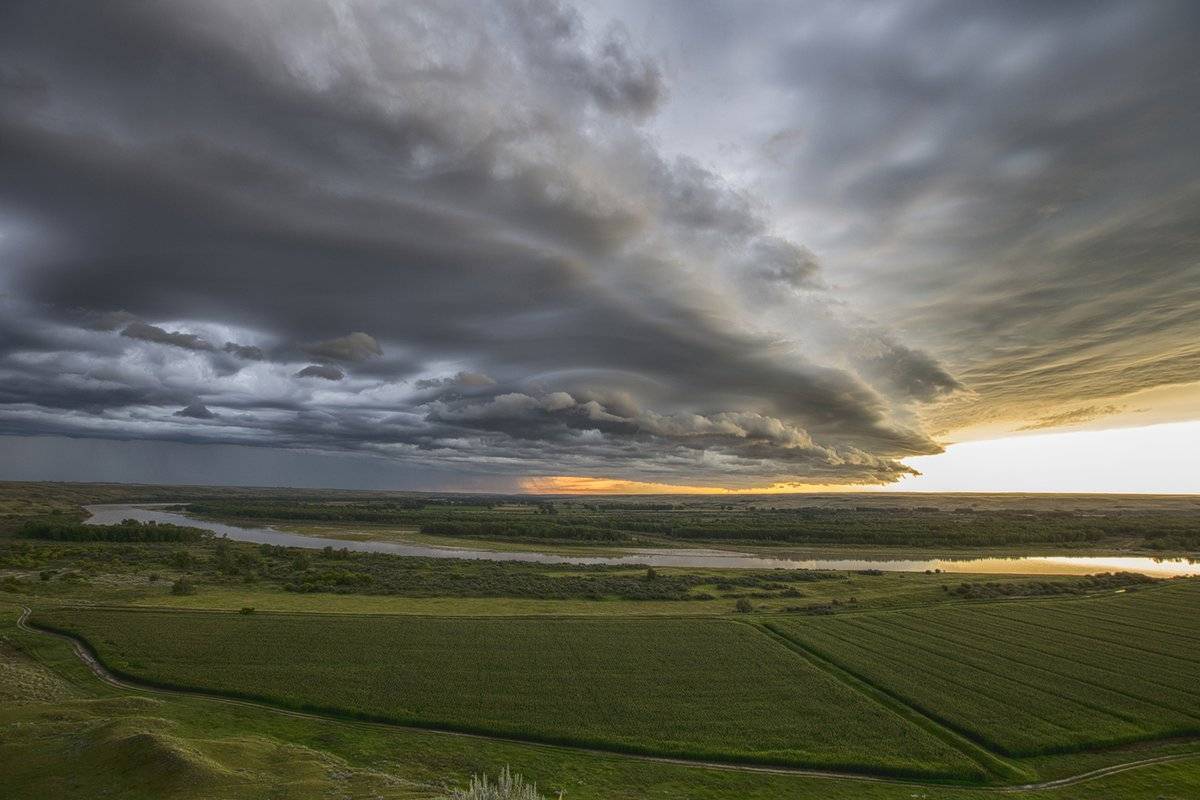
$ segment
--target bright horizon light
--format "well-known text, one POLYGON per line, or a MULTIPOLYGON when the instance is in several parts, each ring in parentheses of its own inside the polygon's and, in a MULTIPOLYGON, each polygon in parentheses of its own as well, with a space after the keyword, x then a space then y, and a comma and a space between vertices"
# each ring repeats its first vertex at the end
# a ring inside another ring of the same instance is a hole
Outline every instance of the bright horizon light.
POLYGON ((1200 422, 1193 421, 1132 428, 1029 435, 952 444, 941 454, 904 459, 905 463, 923 473, 888 485, 804 485, 781 483, 758 487, 738 488, 635 481, 591 476, 553 476, 525 478, 521 483, 522 491, 533 494, 595 494, 599 495, 642 494, 769 494, 835 492, 916 492, 1200 494, 1200 422))
POLYGON ((1200 493, 1200 422, 1193 421, 1134 428, 1042 434, 952 444, 942 454, 904 459, 905 463, 923 473, 877 489, 881 491, 968 492, 1049 492, 1179 494, 1200 493))

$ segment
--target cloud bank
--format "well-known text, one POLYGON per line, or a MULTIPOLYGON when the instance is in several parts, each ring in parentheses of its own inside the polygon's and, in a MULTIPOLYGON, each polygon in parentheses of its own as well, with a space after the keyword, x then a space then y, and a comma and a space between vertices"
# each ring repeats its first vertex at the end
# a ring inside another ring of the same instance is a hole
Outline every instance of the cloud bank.
POLYGON ((1194 327, 1200 307, 1195 242, 1195 114, 1175 125, 1177 103, 1198 98, 1195 59, 1178 30, 1196 30, 1187 5, 1066 11, 896 4, 877 17, 757 5, 730 26, 698 27, 703 14, 662 6, 671 31, 647 36, 634 6, 607 18, 538 0, 477 7, 413 2, 5 3, 0 24, 0 433, 269 447, 368 456, 512 483, 513 476, 605 476, 636 482, 738 487, 796 483, 891 482, 911 471, 899 459, 941 451, 935 432, 996 418, 1051 419, 1084 400, 1200 375, 1194 327), (740 115, 706 102, 696 82, 720 83, 730 60, 750 65, 744 102, 760 105, 730 137, 753 146, 710 159, 678 122, 740 115), (670 49, 681 42, 708 56, 683 75, 670 49), (1078 42, 1061 47, 1079 15, 1089 20, 1078 42), (737 58, 757 38, 768 44, 752 59, 737 58), (1157 77, 1158 92, 1132 92, 1157 77), (1158 36, 1152 56, 1138 47, 1158 36))

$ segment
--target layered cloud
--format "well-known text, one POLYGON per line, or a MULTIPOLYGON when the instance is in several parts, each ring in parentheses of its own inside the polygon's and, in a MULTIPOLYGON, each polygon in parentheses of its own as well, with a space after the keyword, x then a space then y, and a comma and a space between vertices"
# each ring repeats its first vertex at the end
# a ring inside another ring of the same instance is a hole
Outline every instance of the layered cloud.
MULTIPOLYGON (((1095 10, 1095 36, 1064 55, 1044 43, 1002 64, 1000 43, 1037 29, 1052 43, 1067 23, 1037 10, 950 12, 929 34, 926 5, 849 23, 816 5, 803 26, 792 9, 759 7, 717 36, 684 7, 658 45, 635 40, 629 25, 537 0, 480 7, 449 4, 284 2, 8 3, 0 13, 0 303, 0 433, 256 445, 379 456, 399 462, 497 477, 591 475, 646 482, 718 486, 892 481, 909 472, 899 459, 941 450, 931 432, 1007 415, 1022 424, 1087 406, 1113 363, 1125 364, 1120 386, 1160 385, 1200 356, 1179 335, 1197 298, 1185 252, 1193 220, 1181 202, 1196 189, 1180 138, 1151 124, 1196 82, 1107 110, 1135 109, 1164 155, 1137 162, 1172 188, 1154 205, 1136 193, 1151 177, 1106 201, 1121 214, 1106 217, 1098 194, 1071 206, 1072 182, 1140 149, 1096 130, 1109 95, 1071 90, 1076 105, 1059 109, 1060 90, 1037 97, 1030 143, 1011 144, 1023 118, 972 105, 989 79, 1008 109, 1037 76, 1064 63, 1083 76, 1115 10, 1095 10), (744 154, 708 157, 680 127, 680 115, 713 120, 694 83, 708 73, 717 87, 731 62, 753 64, 746 87, 791 87, 790 106, 768 98, 737 134, 744 154), (968 45, 927 63, 939 35, 957 41, 976 16, 999 32, 975 49, 998 60, 972 69, 968 45), (665 41, 701 42, 711 57, 683 76, 665 41), (1075 131, 1091 150, 1073 155, 1053 135, 1075 131), (770 44, 749 62, 735 57, 757 37, 770 44), (1015 237, 1033 202, 1040 227, 1015 237), (1037 252, 1046 280, 1028 279, 1037 252), (1137 256, 1140 281, 1119 269, 1137 256), (870 60, 856 79, 854 52, 870 60), (1150 298, 1158 315, 1131 309, 1150 298)), ((1175 9, 1163 6, 1127 35, 1157 35, 1175 9)), ((1153 73, 1158 63, 1146 58, 1123 67, 1153 73)))
MULTIPOLYGON (((1199 5, 1181 0, 1144 4, 1122 2, 986 3, 940 1, 882 3, 850 10, 839 2, 755 3, 735 9, 712 4, 700 15, 689 2, 647 12, 641 3, 626 3, 618 11, 673 57, 676 107, 663 118, 661 136, 708 158, 773 201, 775 220, 820 255, 826 281, 841 287, 843 298, 929 355, 968 389, 926 414, 935 429, 950 431, 982 425, 1004 431, 1090 406, 1102 408, 1131 393, 1200 380, 1200 162, 1194 142, 1200 139, 1199 5)), ((1200 388, 1193 388, 1192 416, 1200 406, 1200 388)))

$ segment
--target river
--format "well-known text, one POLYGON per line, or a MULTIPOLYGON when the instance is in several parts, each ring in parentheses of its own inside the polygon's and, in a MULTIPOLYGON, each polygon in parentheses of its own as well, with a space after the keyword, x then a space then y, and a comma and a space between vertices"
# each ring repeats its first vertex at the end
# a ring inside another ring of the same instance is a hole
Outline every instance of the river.
POLYGON ((566 564, 712 568, 768 568, 918 572, 937 570, 948 573, 1080 575, 1114 571, 1133 571, 1157 578, 1200 574, 1200 563, 1180 558, 1077 556, 1030 556, 920 559, 875 557, 784 558, 708 549, 632 549, 624 556, 574 556, 555 553, 458 548, 384 541, 334 539, 286 532, 267 527, 242 527, 196 518, 169 509, 174 503, 151 504, 104 504, 85 506, 91 515, 87 524, 111 524, 126 519, 199 527, 234 540, 306 548, 332 548, 420 557, 566 564))

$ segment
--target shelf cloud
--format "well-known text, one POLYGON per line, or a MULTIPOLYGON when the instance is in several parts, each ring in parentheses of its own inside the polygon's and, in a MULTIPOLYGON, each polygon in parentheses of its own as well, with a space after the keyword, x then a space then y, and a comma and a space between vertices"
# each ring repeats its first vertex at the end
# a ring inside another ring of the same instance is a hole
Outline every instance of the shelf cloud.
POLYGON ((1200 184, 1196 5, 1187 3, 1005 4, 882 4, 878 14, 848 13, 838 4, 754 4, 735 20, 680 4, 612 6, 609 15, 548 0, 497 3, 153 2, 16 2, 0 13, 0 434, 263 447, 373 457, 511 484, 519 478, 588 475, 650 485, 748 486, 892 482, 913 471, 901 459, 938 453, 953 432, 981 425, 1035 428, 1102 420, 1123 395, 1200 377, 1200 184), (694 123, 727 147, 699 146, 694 123))

